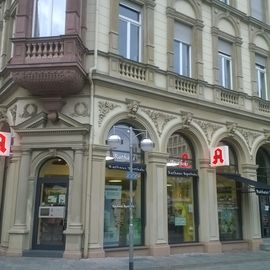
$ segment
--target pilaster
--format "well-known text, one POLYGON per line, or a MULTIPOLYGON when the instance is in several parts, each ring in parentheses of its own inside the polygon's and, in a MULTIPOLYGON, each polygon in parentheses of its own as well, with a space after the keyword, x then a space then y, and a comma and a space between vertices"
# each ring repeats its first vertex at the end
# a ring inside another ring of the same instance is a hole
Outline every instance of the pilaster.
MULTIPOLYGON (((254 192, 244 193, 242 201, 243 208, 242 206, 243 214, 243 238, 249 241, 250 249, 258 249, 258 246, 261 241, 261 234, 260 219, 259 200, 257 195, 254 192)), ((258 166, 254 164, 242 164, 241 169, 243 176, 249 179, 256 181, 256 177, 257 175, 256 171, 258 166)))
POLYGON ((26 246, 26 238, 29 233, 29 228, 27 227, 26 220, 27 207, 28 185, 29 174, 30 162, 30 151, 24 149, 21 153, 21 158, 20 163, 18 184, 16 194, 15 220, 13 225, 9 233, 9 245, 7 253, 9 255, 20 255, 26 246))
POLYGON ((104 203, 105 181, 105 160, 106 154, 108 147, 104 145, 93 145, 92 162, 91 188, 90 195, 90 218, 89 247, 89 251, 88 253, 89 257, 104 257, 105 255, 103 248, 104 223, 104 203))
POLYGON ((150 246, 150 250, 151 254, 155 256, 160 255, 170 255, 170 248, 168 244, 168 234, 167 211, 167 169, 166 165, 168 158, 168 153, 163 153, 151 152, 148 153, 147 168, 147 173, 146 188, 147 192, 146 199, 146 218, 147 222, 146 231, 146 244, 150 246))
POLYGON ((71 258, 81 258, 82 254, 81 255, 82 243, 82 236, 83 232, 82 225, 81 209, 82 203, 82 188, 83 174, 82 176, 83 168, 83 149, 76 149, 74 155, 74 174, 73 179, 70 180, 69 189, 70 190, 69 195, 69 208, 67 228, 64 232, 66 236, 66 245, 65 250, 64 257, 71 258))
POLYGON ((199 234, 200 238, 199 240, 205 244, 205 248, 206 252, 221 252, 221 244, 219 240, 218 214, 217 199, 216 174, 216 170, 209 167, 210 159, 200 159, 199 162, 199 177, 200 175, 199 184, 199 203, 200 223, 200 227, 199 234))

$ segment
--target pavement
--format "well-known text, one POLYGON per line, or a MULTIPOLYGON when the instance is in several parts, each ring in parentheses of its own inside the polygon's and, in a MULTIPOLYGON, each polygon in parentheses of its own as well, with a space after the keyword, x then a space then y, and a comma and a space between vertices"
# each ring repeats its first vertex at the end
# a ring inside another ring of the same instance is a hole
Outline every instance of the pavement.
MULTIPOLYGON (((192 270, 217 270, 270 270, 270 251, 258 251, 254 252, 229 252, 213 254, 200 253, 182 254, 158 257, 146 256, 134 258, 134 270, 192 270)), ((87 259, 74 260, 61 258, 27 257, 14 257, 0 256, 0 270, 60 270, 110 270, 128 270, 129 264, 129 257, 124 257, 91 258, 87 259)))

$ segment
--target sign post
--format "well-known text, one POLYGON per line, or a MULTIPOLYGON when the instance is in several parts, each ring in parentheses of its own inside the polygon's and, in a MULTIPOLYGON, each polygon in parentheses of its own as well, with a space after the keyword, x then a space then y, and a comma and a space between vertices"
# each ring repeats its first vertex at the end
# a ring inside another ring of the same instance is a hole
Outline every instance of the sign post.
POLYGON ((10 155, 11 139, 11 133, 4 132, 0 132, 0 156, 8 156, 10 155))

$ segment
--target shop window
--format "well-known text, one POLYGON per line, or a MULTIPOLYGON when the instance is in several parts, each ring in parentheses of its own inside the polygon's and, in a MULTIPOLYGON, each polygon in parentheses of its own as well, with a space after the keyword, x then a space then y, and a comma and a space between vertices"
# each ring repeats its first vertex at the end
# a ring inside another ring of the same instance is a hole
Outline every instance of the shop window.
MULTIPOLYGON (((129 204, 129 181, 127 178, 127 171, 123 170, 113 170, 106 168, 105 191, 105 198, 104 221, 104 247, 124 247, 129 245, 129 210, 127 207, 129 204)), ((137 179, 133 185, 133 202, 134 206, 133 215, 134 237, 134 246, 143 245, 143 237, 144 233, 142 207, 143 200, 142 192, 143 186, 142 173, 137 173, 137 179)))
POLYGON ((124 57, 136 61, 140 61, 141 56, 141 13, 140 8, 136 5, 125 4, 121 3, 119 6, 119 53, 124 57))
POLYGON ((65 34, 65 26, 66 4, 66 0, 35 0, 35 8, 34 31, 34 37, 43 37, 63 35, 65 34))
POLYGON ((169 139, 167 150, 170 156, 168 164, 167 189, 168 215, 168 236, 169 244, 174 244, 197 241, 197 228, 196 224, 197 210, 196 204, 197 198, 195 195, 197 186, 196 181, 197 177, 189 176, 191 175, 186 173, 194 170, 194 164, 193 159, 194 157, 192 149, 188 142, 181 134, 175 133, 169 139))
MULTIPOLYGON (((241 184, 232 179, 228 179, 222 176, 217 174, 217 193, 218 211, 219 229, 220 241, 228 241, 241 240, 242 238, 241 208, 241 194, 240 192, 241 188, 241 184)), ((228 166, 218 168, 216 172, 224 172, 233 174, 237 173, 237 161, 236 156, 232 148, 229 146, 229 153, 230 165, 228 166)), ((229 145, 224 143, 221 143, 221 145, 229 145)))
POLYGON ((110 150, 106 158, 105 192, 104 221, 104 247, 125 247, 129 245, 129 204, 130 192, 129 194, 130 182, 128 176, 130 157, 133 161, 133 171, 136 175, 136 179, 133 183, 133 206, 134 245, 139 246, 144 244, 144 203, 144 189, 145 166, 143 163, 143 151, 141 151, 139 143, 142 139, 136 132, 136 130, 133 130, 132 139, 133 154, 131 158, 129 150, 130 144, 129 140, 130 136, 130 130, 128 125, 122 124, 113 127, 108 134, 108 138, 112 135, 118 135, 122 140, 122 144, 110 150))
MULTIPOLYGON (((267 150, 263 148, 260 148, 256 156, 256 164, 258 165, 257 174, 257 181, 261 183, 264 183, 269 185, 270 181, 270 156, 267 150)), ((263 238, 269 238, 270 236, 270 197, 268 196, 259 196, 260 213, 261 225, 261 234, 263 238)))

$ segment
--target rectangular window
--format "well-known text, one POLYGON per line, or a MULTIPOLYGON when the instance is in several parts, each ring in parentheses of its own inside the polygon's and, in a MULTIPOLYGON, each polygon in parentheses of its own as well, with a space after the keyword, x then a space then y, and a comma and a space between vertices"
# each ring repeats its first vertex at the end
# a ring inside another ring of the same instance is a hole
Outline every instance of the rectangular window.
POLYGON ((266 1, 264 0, 251 0, 251 16, 259 20, 263 21, 264 17, 264 13, 262 12, 264 12, 263 1, 266 1))
POLYGON ((119 53, 124 57, 136 61, 140 61, 141 39, 141 15, 140 11, 138 7, 133 5, 131 7, 121 4, 120 3, 119 10, 119 53))
POLYGON ((222 2, 229 5, 230 4, 230 0, 219 0, 222 2))
POLYGON ((35 11, 34 32, 34 36, 39 37, 56 36, 65 34, 65 24, 66 4, 66 0, 35 0, 35 11))
POLYGON ((219 56, 218 54, 219 60, 219 83, 222 87, 230 89, 232 89, 232 63, 231 54, 232 48, 231 44, 225 41, 221 40, 219 40, 219 56))
POLYGON ((259 55, 256 55, 256 66, 255 64, 256 72, 257 88, 258 96, 261 98, 267 100, 268 98, 267 90, 266 75, 266 58, 263 57, 259 55))
POLYGON ((175 72, 180 74, 181 75, 191 77, 191 54, 192 32, 192 28, 189 26, 178 23, 175 24, 174 45, 174 66, 175 72))

